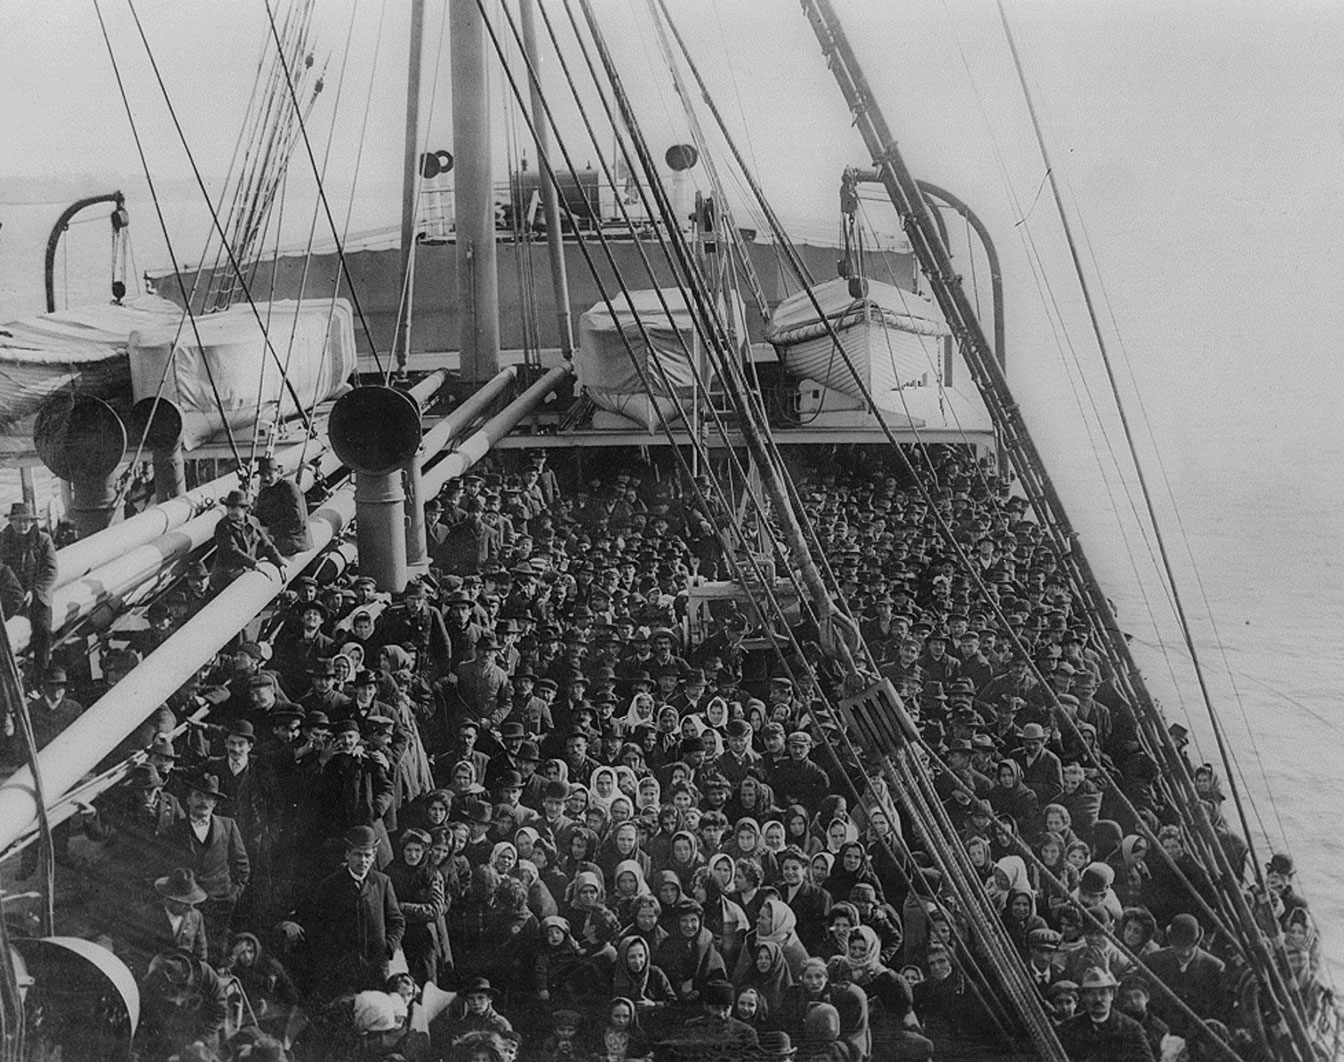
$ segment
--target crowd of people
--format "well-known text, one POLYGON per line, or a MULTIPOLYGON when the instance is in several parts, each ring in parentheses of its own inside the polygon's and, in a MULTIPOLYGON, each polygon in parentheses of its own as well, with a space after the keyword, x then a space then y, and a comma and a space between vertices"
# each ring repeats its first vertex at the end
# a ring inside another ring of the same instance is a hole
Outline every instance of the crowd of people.
MULTIPOLYGON (((822 650, 816 625, 725 594, 704 624, 688 624, 691 587, 733 575, 722 537, 730 515, 674 472, 617 450, 554 470, 544 450, 492 459, 425 505, 431 570, 390 601, 366 575, 295 579, 283 604, 158 710, 139 743, 150 756, 83 818, 81 845, 105 882, 88 897, 88 929, 124 959, 141 985, 140 1058, 284 1057, 628 1062, 655 1054, 849 1062, 928 1058, 960 1038, 1007 1036, 986 947, 871 758, 845 740, 829 707, 846 676, 822 650)), ((936 791, 1074 1062, 1217 1055, 1216 1040, 1249 1045, 1235 959, 1209 919, 1209 874, 1167 800, 1129 704, 1029 507, 968 451, 946 448, 913 489, 889 452, 845 450, 795 461, 800 498, 869 651, 940 762, 936 791), (946 544, 949 526, 972 563, 959 567, 946 544)), ((105 651, 99 684, 115 683, 240 573, 303 549, 303 498, 272 464, 256 508, 242 491, 229 496, 212 567, 195 564, 129 645, 105 651)), ((1301 991, 1313 984, 1314 930, 1286 857, 1275 856, 1267 872, 1279 925, 1301 991)), ((1205 765, 1196 777, 1230 865, 1241 874, 1248 850, 1223 822, 1218 777, 1205 765)), ((33 697, 34 721, 71 710, 59 661, 33 697)))

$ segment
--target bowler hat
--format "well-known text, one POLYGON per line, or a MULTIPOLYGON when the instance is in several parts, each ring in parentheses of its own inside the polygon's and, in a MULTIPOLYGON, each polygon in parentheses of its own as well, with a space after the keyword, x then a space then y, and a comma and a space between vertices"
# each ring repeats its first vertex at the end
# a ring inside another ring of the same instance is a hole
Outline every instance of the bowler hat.
POLYGON ((1197 944, 1203 935, 1199 922, 1192 914, 1182 913, 1174 917, 1167 931, 1167 943, 1174 947, 1189 947, 1197 944))
POLYGON ((1045 730, 1039 723, 1031 722, 1022 727, 1019 733, 1022 740, 1046 740, 1046 735, 1045 730))
POLYGON ((365 825, 352 827, 345 835, 345 842, 348 849, 370 850, 378 848, 378 836, 373 828, 365 825))
POLYGON ((236 720, 228 724, 226 728, 226 736, 241 737, 253 742, 255 742, 256 738, 253 725, 250 721, 244 719, 242 720, 236 720))
POLYGON ((487 978, 479 977, 466 979, 459 991, 459 995, 465 998, 470 995, 483 993, 493 997, 498 994, 487 978))

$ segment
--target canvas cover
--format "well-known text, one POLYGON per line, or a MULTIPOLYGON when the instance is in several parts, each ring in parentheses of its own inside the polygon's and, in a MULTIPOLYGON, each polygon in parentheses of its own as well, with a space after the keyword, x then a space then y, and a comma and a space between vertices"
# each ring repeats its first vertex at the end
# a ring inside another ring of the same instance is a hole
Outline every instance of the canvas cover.
POLYGON ((220 430, 223 419, 234 425, 251 423, 262 409, 269 418, 277 405, 283 418, 299 415, 276 363, 285 364, 288 381, 308 412, 317 404, 337 395, 356 368, 357 356, 350 303, 341 301, 256 303, 256 312, 247 306, 235 306, 221 312, 197 317, 194 331, 190 323, 137 331, 131 335, 129 348, 134 399, 154 398, 163 379, 162 396, 176 403, 183 414, 187 447, 220 430), (269 326, 264 333, 258 319, 269 326))
POLYGON ((121 305, 110 302, 79 306, 0 324, 0 420, 0 429, 34 414, 43 402, 57 391, 72 390, 103 396, 126 387, 131 377, 126 353, 130 335, 137 330, 165 326, 181 318, 181 309, 166 299, 150 295, 126 299, 121 305))

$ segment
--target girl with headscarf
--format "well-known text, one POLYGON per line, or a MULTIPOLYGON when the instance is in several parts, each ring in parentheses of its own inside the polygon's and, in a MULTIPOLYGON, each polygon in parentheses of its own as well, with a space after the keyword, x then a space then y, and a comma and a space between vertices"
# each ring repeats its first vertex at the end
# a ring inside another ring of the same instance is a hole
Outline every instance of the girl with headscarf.
POLYGON ((835 899, 848 899, 855 885, 868 884, 873 887, 881 901, 885 902, 883 888, 872 868, 867 851, 860 841, 852 841, 843 845, 834 862, 825 888, 835 899))
POLYGON ((1145 904, 1152 879, 1151 872, 1146 862, 1149 847, 1146 839, 1136 834, 1131 834, 1122 840, 1118 857, 1109 861, 1117 873, 1113 888, 1124 907, 1145 904))
POLYGON ((622 937, 639 936, 649 945, 650 954, 655 953, 658 947, 668 935, 668 931, 660 924, 663 912, 661 903, 656 896, 650 894, 638 898, 632 906, 632 916, 630 922, 622 928, 622 937))
POLYGON ((703 714, 699 717, 704 728, 700 736, 708 738, 706 731, 715 731, 722 737, 730 718, 728 703, 721 697, 715 696, 706 703, 703 714))
POLYGON ((581 949, 573 935, 568 920, 560 916, 551 916, 540 921, 540 941, 533 967, 533 988, 541 1000, 563 1004, 566 1000, 565 986, 582 961, 581 949))
POLYGON ((596 861, 606 876, 610 885, 614 887, 614 876, 617 866, 626 861, 635 861, 639 866, 642 878, 647 878, 652 869, 651 861, 646 853, 640 850, 638 827, 634 821, 625 821, 614 827, 608 837, 601 844, 596 861))
POLYGON ((684 890, 688 889, 695 872, 704 865, 704 860, 700 853, 698 838, 689 830, 679 830, 673 836, 668 856, 662 868, 676 874, 684 890))
POLYGON ((649 890, 641 864, 633 859, 627 859, 617 864, 611 876, 612 888, 608 902, 623 925, 627 924, 633 916, 635 902, 642 896, 648 894, 649 890))
POLYGON ((470 883, 471 865, 461 852, 458 842, 458 833, 452 827, 442 826, 430 832, 431 841, 428 859, 443 878, 447 902, 450 906, 464 896, 470 883))
POLYGON ((748 934, 740 955, 735 973, 745 973, 743 964, 754 961, 756 950, 762 943, 773 943, 778 945, 792 974, 795 978, 808 957, 807 951, 798 936, 796 929, 796 917, 792 909, 782 900, 776 897, 771 897, 762 903, 754 929, 748 934))
POLYGON ((557 781, 564 782, 568 787, 569 781, 569 771, 567 762, 562 759, 548 759, 544 764, 541 773, 546 781, 557 781))
POLYGON ((590 795, 588 789, 580 783, 571 781, 566 801, 565 812, 573 821, 581 822, 585 820, 590 801, 590 795))
POLYGON ((787 844, 787 838, 783 822, 776 819, 763 823, 761 831, 761 839, 762 855, 767 853, 774 856, 777 863, 779 854, 783 852, 787 844))
POLYGON ((1029 935, 1033 930, 1048 928, 1045 919, 1034 912, 1035 898, 1033 893, 1021 890, 1011 890, 1007 895, 1002 912, 1002 919, 1007 935, 1025 962, 1030 956, 1029 935))
POLYGON ((558 905, 552 893, 541 877, 538 868, 531 860, 520 858, 513 873, 527 890, 529 908, 538 921, 558 913, 558 905))
POLYGON ((734 970, 734 983, 739 990, 747 987, 754 988, 761 996, 771 1013, 777 1012, 782 1003, 786 989, 794 983, 793 973, 780 945, 773 941, 768 940, 745 945, 734 970))
POLYGON ((652 694, 647 692, 640 692, 633 695, 625 714, 617 720, 623 734, 631 735, 637 726, 656 726, 655 713, 655 700, 652 694))
POLYGON ((660 922, 663 928, 669 932, 675 927, 675 907, 685 896, 680 880, 674 871, 663 870, 655 873, 650 883, 653 894, 658 900, 661 907, 660 922))
POLYGON ((1034 898, 1035 894, 1025 862, 1020 856, 1010 855, 997 860, 989 885, 989 891, 999 909, 1003 910, 1011 893, 1016 892, 1024 892, 1032 897, 1032 914, 1036 914, 1034 898))
POLYGON ((732 893, 735 864, 735 860, 724 852, 720 852, 710 857, 707 866, 708 872, 713 876, 721 891, 726 894, 732 893))
POLYGON ((992 876, 994 868, 994 862, 991 856, 991 847, 988 839, 980 836, 973 836, 965 839, 965 848, 972 864, 982 884, 987 884, 992 876))
POLYGON ((664 1006, 676 1001, 676 995, 665 972, 653 963, 653 949, 643 936, 624 936, 617 945, 617 957, 613 977, 612 990, 615 995, 627 997, 642 1011, 664 1006))
POLYGON ((1028 837, 1035 837, 1039 824, 1039 797, 1023 781, 1023 771, 1021 765, 1010 758, 999 762, 995 770, 995 787, 990 791, 988 800, 998 816, 1009 816, 1016 822, 1020 833, 1028 837))
POLYGON ((576 939, 583 940, 586 923, 593 912, 606 906, 607 894, 602 875, 595 870, 580 869, 576 872, 566 893, 565 902, 562 913, 569 923, 576 939))
POLYGON ((643 811, 650 808, 656 809, 661 806, 661 786, 656 777, 647 775, 638 780, 636 791, 635 805, 638 811, 643 811))
POLYGON ((818 1045, 829 1043, 844 1046, 837 1054, 820 1057, 835 1058, 839 1062, 861 1062, 872 1057, 872 1047, 867 996, 860 988, 852 984, 833 983, 829 979, 826 962, 819 958, 808 958, 794 984, 786 992, 780 1011, 778 1026, 799 1042, 814 1036, 818 1045), (821 1036, 815 1028, 809 1028, 809 1022, 815 1024, 817 1014, 826 1018, 825 1036, 821 1036))
POLYGON ((731 822, 747 816, 759 821, 775 812, 775 801, 773 789, 763 781, 758 772, 759 768, 751 767, 742 778, 724 810, 731 822))
POLYGON ((510 876, 518 865, 518 851, 513 843, 506 841, 496 842, 491 852, 489 863, 502 877, 510 876))
POLYGON ((420 985, 437 980, 441 964, 448 969, 453 967, 445 917, 447 906, 443 877, 430 860, 431 837, 419 829, 408 829, 399 838, 395 857, 386 872, 392 883, 406 923, 402 946, 408 970, 420 985))
POLYGON ((778 879, 779 875, 778 861, 773 853, 764 848, 761 828, 755 819, 749 816, 743 816, 736 819, 731 835, 727 839, 721 851, 733 860, 741 858, 753 859, 761 865, 765 881, 772 882, 778 879))
POLYGON ((605 812, 609 809, 612 800, 619 795, 616 772, 614 768, 607 766, 600 766, 593 771, 588 792, 588 807, 599 807, 605 812))
POLYGON ((910 1058, 932 1058, 933 1044, 923 1036, 915 1010, 911 988, 903 977, 886 966, 881 957, 881 944, 877 933, 871 927, 859 926, 850 935, 845 955, 832 959, 828 965, 828 977, 833 983, 853 985, 862 990, 867 998, 871 1025, 883 1028, 883 1057, 910 1058))
POLYGON ((649 1042, 643 1031, 638 1008, 632 999, 618 996, 607 1003, 602 1013, 602 1019, 594 1025, 590 1038, 590 1057, 601 1062, 632 1062, 649 1057, 651 1049, 649 1042))
POLYGON ((654 867, 661 868, 669 858, 673 838, 678 831, 682 829, 682 817, 680 811, 672 803, 665 803, 657 811, 658 829, 644 847, 654 867))
POLYGON ((818 888, 829 892, 828 883, 835 861, 835 857, 831 852, 822 851, 814 854, 809 861, 808 872, 808 878, 812 884, 818 888))
POLYGON ((702 867, 695 873, 689 893, 703 907, 703 925, 714 935, 716 944, 727 969, 733 968, 743 941, 750 927, 743 909, 726 895, 719 881, 708 867, 702 867))
POLYGON ((634 819, 634 804, 630 797, 622 793, 614 797, 608 809, 608 830, 613 830, 616 826, 634 819))
POLYGON ((674 911, 675 921, 669 932, 669 936, 655 953, 655 963, 664 970, 680 1002, 693 1002, 701 998, 709 982, 726 978, 726 970, 723 960, 716 947, 712 933, 703 925, 703 912, 695 901, 685 900, 674 911))
POLYGON ((821 849, 822 845, 820 838, 812 837, 810 831, 810 822, 807 811, 800 805, 794 804, 788 807, 784 816, 784 823, 786 834, 786 846, 792 845, 798 847, 806 854, 810 854, 821 849))
POLYGON ((450 769, 448 790, 452 793, 455 801, 459 806, 468 798, 477 796, 486 792, 477 775, 476 766, 473 761, 465 759, 454 763, 450 769))
POLYGON ((844 845, 858 840, 858 827, 846 816, 833 817, 826 829, 823 839, 823 846, 820 850, 836 858, 844 845))

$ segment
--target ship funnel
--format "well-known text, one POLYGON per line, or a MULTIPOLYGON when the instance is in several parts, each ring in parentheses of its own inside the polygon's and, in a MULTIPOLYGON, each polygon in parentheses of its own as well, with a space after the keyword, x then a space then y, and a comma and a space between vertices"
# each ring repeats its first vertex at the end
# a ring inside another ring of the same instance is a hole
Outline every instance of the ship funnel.
POLYGON ((129 420, 129 426, 132 437, 144 440, 144 444, 153 454, 155 493, 156 502, 161 503, 185 493, 184 449, 182 443, 184 421, 180 409, 168 399, 147 397, 136 403, 132 408, 129 420))
POLYGON ((373 577, 379 590, 398 593, 404 589, 408 577, 405 520, 406 498, 401 469, 416 456, 421 440, 421 413, 415 397, 394 388, 368 386, 355 388, 337 401, 329 418, 329 436, 334 452, 356 472, 356 526, 361 573, 373 577))
POLYGON ((685 229, 691 217, 693 206, 689 171, 698 164, 698 150, 691 144, 674 144, 665 152, 665 162, 671 171, 671 178, 668 186, 672 209, 678 228, 685 229))
POLYGON ((39 411, 35 421, 33 436, 37 455, 51 472, 71 485, 72 500, 70 515, 81 538, 106 528, 112 520, 115 497, 111 476, 123 459, 127 440, 126 429, 117 413, 105 401, 89 395, 61 394, 48 401, 39 411))

